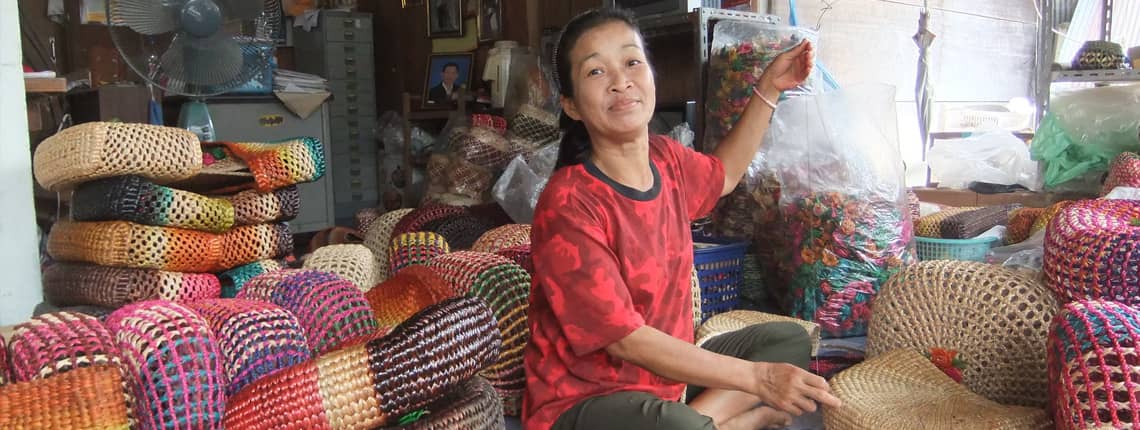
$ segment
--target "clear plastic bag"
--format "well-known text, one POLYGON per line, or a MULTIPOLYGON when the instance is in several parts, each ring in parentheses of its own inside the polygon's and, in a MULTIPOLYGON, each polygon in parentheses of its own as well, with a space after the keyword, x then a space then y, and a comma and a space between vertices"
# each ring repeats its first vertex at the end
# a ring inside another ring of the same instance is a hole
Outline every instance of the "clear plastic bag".
POLYGON ((540 195, 553 170, 554 165, 557 159, 558 149, 558 144, 551 144, 526 156, 521 155, 513 159, 508 165, 492 189, 492 197, 516 223, 527 224, 532 223, 534 210, 540 195))
POLYGON ((1008 132, 994 132, 962 139, 939 141, 932 147, 927 156, 929 161, 932 175, 941 187, 965 189, 974 181, 1005 185, 1018 184, 1035 191, 1039 190, 1039 170, 1037 162, 1031 159, 1029 149, 1025 142, 1008 132))
POLYGON ((1058 94, 1054 98, 1038 129, 1031 147, 1032 158, 1042 162, 1044 170, 1043 176, 1045 189, 1056 190, 1070 182, 1093 182, 1088 178, 1097 178, 1106 171, 1112 159, 1122 152, 1140 150, 1140 85, 1085 89, 1058 94))

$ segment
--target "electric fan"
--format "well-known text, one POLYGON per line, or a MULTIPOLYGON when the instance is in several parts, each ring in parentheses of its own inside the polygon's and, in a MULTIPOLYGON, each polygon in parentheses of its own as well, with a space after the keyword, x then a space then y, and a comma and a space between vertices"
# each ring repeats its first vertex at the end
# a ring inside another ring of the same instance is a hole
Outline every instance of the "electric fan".
POLYGON ((204 141, 216 141, 213 125, 204 98, 231 91, 263 73, 268 73, 275 46, 274 36, 280 29, 280 0, 109 0, 107 6, 109 27, 113 41, 122 56, 133 70, 151 84, 169 93, 187 96, 190 100, 183 104, 179 118, 179 125, 195 133, 204 141))

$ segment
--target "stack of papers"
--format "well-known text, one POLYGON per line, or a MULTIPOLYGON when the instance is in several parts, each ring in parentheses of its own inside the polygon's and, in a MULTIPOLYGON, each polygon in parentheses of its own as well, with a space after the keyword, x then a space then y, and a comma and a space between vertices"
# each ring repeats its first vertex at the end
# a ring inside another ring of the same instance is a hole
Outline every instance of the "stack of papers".
POLYGON ((302 93, 323 93, 328 91, 328 81, 320 76, 302 73, 294 71, 279 69, 275 71, 274 84, 274 91, 279 92, 302 93))

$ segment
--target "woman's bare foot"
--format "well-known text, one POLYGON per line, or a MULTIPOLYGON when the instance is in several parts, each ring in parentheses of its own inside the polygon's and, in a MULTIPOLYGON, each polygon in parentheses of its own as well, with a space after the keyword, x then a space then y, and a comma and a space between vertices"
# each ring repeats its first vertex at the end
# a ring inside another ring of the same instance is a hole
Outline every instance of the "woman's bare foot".
POLYGON ((758 406, 732 418, 717 427, 720 430, 747 430, 770 429, 782 429, 792 424, 792 415, 766 406, 758 406))

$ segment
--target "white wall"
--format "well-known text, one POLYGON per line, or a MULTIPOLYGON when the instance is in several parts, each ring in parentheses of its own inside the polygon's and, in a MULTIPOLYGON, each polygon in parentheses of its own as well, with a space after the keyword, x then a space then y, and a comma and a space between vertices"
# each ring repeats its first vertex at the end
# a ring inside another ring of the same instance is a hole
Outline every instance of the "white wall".
POLYGON ((38 241, 35 222, 30 152, 24 91, 17 1, 0 1, 0 278, 0 326, 13 324, 29 319, 35 305, 41 301, 42 291, 39 267, 38 241))

